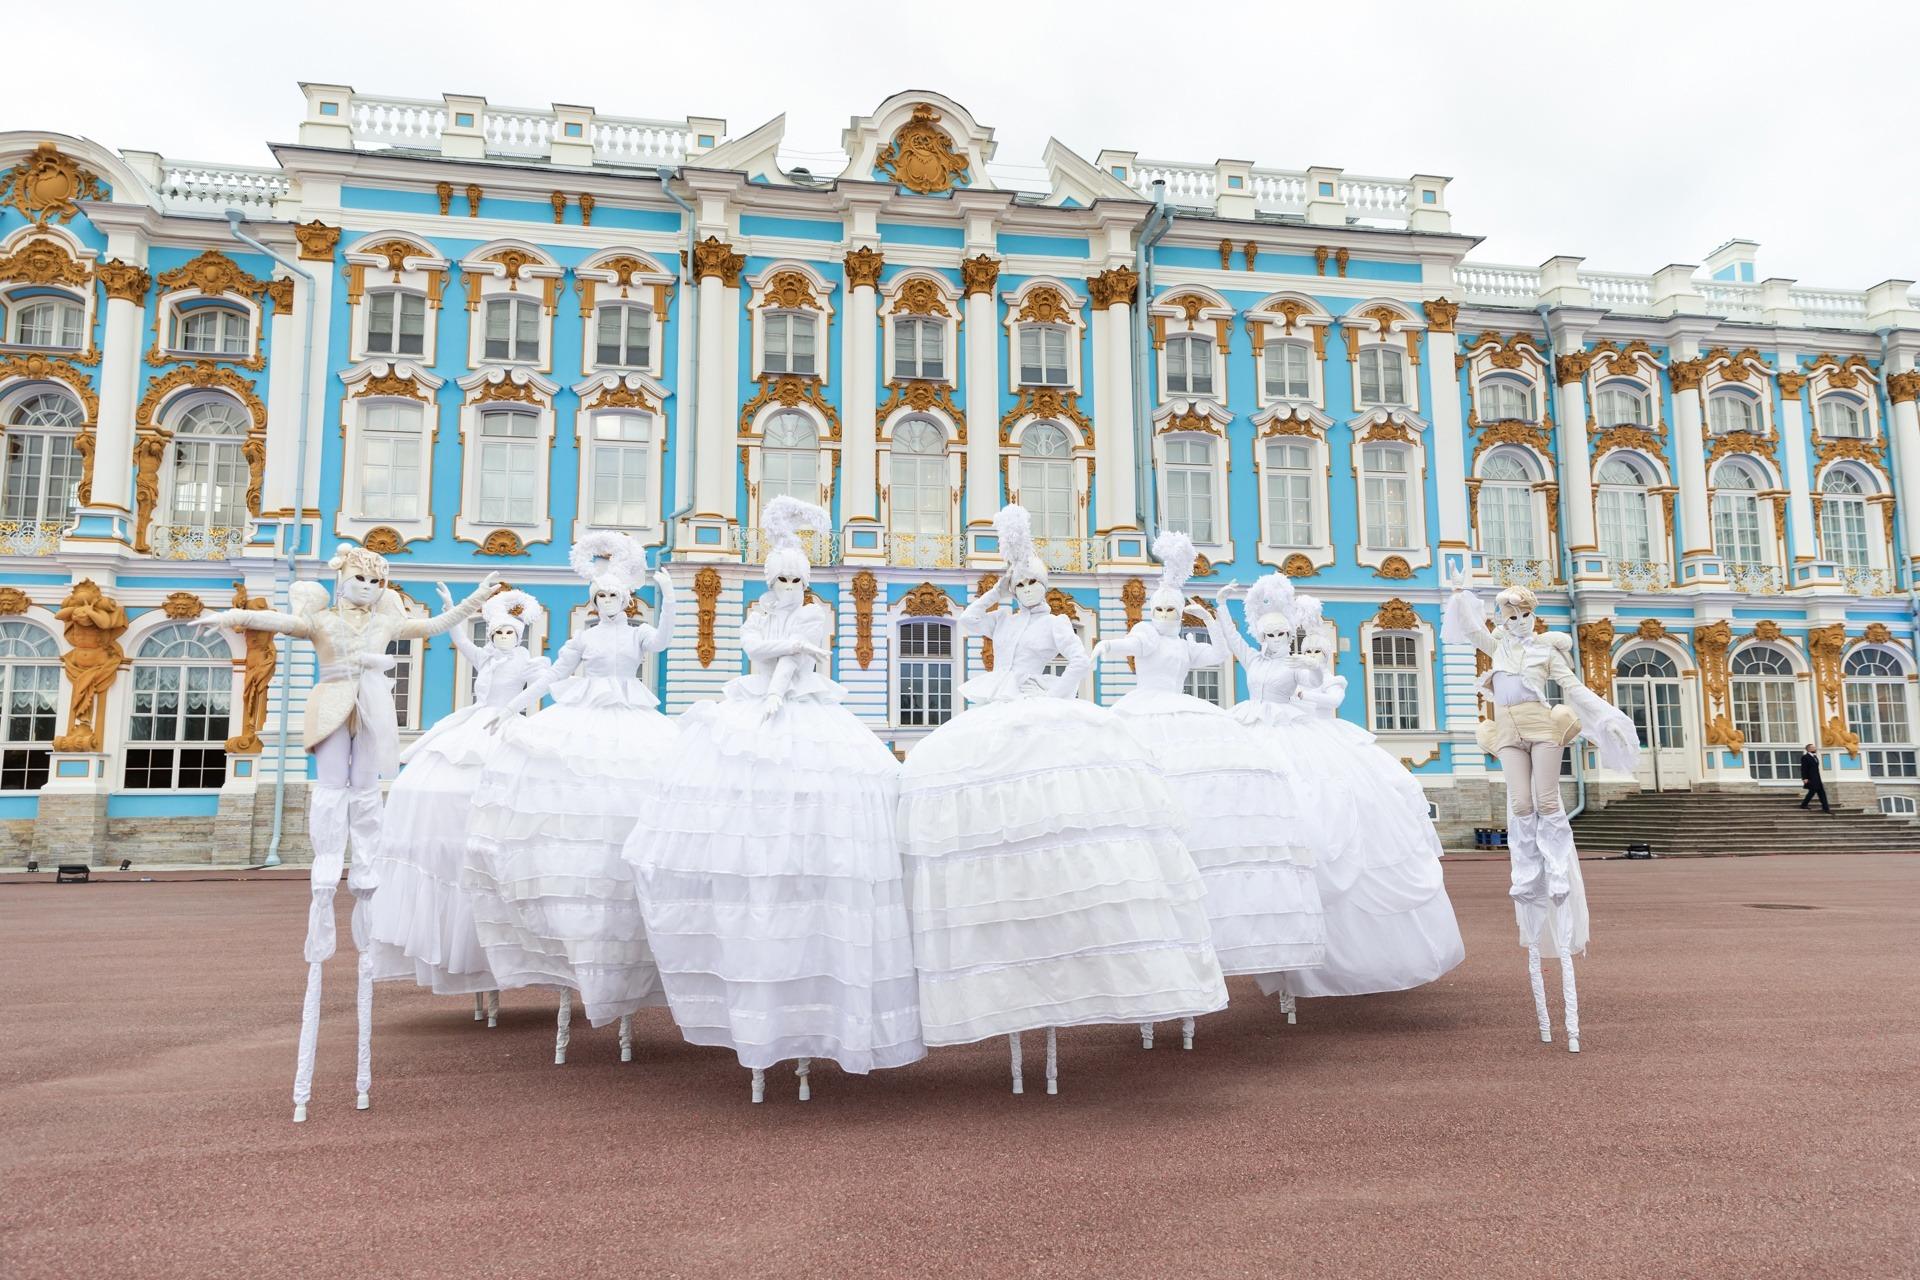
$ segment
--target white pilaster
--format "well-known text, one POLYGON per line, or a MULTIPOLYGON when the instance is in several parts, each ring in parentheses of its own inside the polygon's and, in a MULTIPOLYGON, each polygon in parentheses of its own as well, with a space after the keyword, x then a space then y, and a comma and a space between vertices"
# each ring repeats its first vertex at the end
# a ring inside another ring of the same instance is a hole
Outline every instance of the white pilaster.
MULTIPOLYGON (((1787 373, 1782 378, 1783 388, 1779 436, 1784 458, 1784 467, 1788 491, 1788 532, 1794 562, 1810 561, 1819 558, 1813 530, 1809 467, 1807 457, 1807 423, 1803 396, 1804 378, 1787 373)), ((1793 356, 1783 352, 1780 357, 1783 364, 1790 364, 1793 356)))
POLYGON ((1135 504, 1135 481, 1137 462, 1135 455, 1133 391, 1130 356, 1131 306, 1117 302, 1093 313, 1097 381, 1096 404, 1097 432, 1095 442, 1097 503, 1096 510, 1096 531, 1101 537, 1117 530, 1137 530, 1139 526, 1135 504))
POLYGON ((840 499, 843 525, 859 520, 878 520, 876 411, 878 348, 877 307, 877 262, 869 269, 871 273, 855 277, 853 260, 849 254, 849 287, 846 327, 844 337, 845 382, 842 392, 843 414, 840 499))
MULTIPOLYGON (((1469 545, 1469 516, 1466 504, 1466 472, 1464 426, 1460 409, 1459 372, 1456 368, 1457 338, 1449 310, 1438 312, 1448 317, 1445 329, 1431 322, 1427 334, 1428 351, 1427 362, 1432 383, 1430 412, 1436 481, 1440 544, 1442 551, 1464 551, 1469 545)), ((1429 308, 1430 322, 1437 312, 1429 308)))
POLYGON ((304 308, 302 294, 308 286, 296 277, 291 280, 293 303, 282 312, 277 308, 271 318, 268 367, 274 374, 269 385, 265 461, 261 505, 263 517, 273 519, 277 513, 290 512, 296 507, 296 472, 299 427, 301 354, 304 340, 304 308))
POLYGON ((965 515, 967 526, 989 526, 1000 505, 1000 483, 998 465, 1001 330, 996 295, 998 264, 983 255, 969 260, 975 265, 966 273, 965 326, 966 356, 966 405, 969 427, 966 461, 966 492, 965 515))
POLYGON ((1678 335, 1671 346, 1670 374, 1673 385, 1673 442, 1679 491, 1681 536, 1681 585, 1719 580, 1724 574, 1714 552, 1705 460, 1706 448, 1704 413, 1700 395, 1701 369, 1698 360, 1698 341, 1692 335, 1678 335))
POLYGON ((141 302, 119 297, 108 297, 101 354, 99 415, 96 425, 91 509, 124 517, 128 513, 132 487, 132 465, 131 456, 136 393, 141 373, 141 302))
POLYGON ((1920 402, 1920 365, 1912 351, 1900 351, 1893 362, 1899 366, 1889 377, 1892 440, 1896 459, 1896 492, 1910 583, 1920 560, 1920 402))

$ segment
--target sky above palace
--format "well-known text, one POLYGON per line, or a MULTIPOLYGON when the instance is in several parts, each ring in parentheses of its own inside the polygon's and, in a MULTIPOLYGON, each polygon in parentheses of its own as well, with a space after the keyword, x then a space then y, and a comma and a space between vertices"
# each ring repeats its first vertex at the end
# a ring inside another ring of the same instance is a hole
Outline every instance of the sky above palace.
POLYGON ((347 83, 364 92, 423 98, 460 91, 511 107, 580 102, 619 116, 722 116, 736 136, 785 111, 789 149, 831 152, 848 120, 904 88, 943 91, 996 131, 997 161, 1035 165, 1049 135, 1091 159, 1103 148, 1205 164, 1223 156, 1291 170, 1324 163, 1368 176, 1448 175, 1455 229, 1485 237, 1476 260, 1533 265, 1554 254, 1584 256, 1592 269, 1649 272, 1671 262, 1697 262, 1729 237, 1760 241, 1758 273, 1843 289, 1920 275, 1920 75, 1914 71, 1920 7, 1901 2, 1565 4, 1348 1, 1340 3, 973 0, 948 5, 574 0, 547 8, 490 1, 330 7, 97 0, 88 8, 83 79, 70 58, 17 58, 0 84, 0 128, 43 128, 187 160, 269 164, 266 142, 293 140, 303 108, 296 81, 347 83))

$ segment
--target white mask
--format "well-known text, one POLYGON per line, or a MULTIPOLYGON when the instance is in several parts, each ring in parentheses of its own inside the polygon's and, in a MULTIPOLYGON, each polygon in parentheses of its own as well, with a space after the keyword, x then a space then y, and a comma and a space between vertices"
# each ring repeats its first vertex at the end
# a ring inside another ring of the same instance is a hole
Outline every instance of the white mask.
POLYGON ((507 650, 516 647, 518 640, 517 634, 512 628, 506 627, 493 629, 489 636, 489 642, 492 647, 499 650, 507 650))
POLYGON ((1179 632, 1183 611, 1179 605, 1155 605, 1151 612, 1151 620, 1154 627, 1161 635, 1172 636, 1179 632))
POLYGON ((782 609, 789 609, 803 603, 806 589, 804 582, 796 577, 778 576, 769 584, 769 593, 773 606, 782 609))
POLYGON ((376 603, 385 587, 383 582, 356 574, 344 578, 340 581, 339 590, 341 597, 350 604, 369 609, 376 603))
POLYGON ((620 594, 612 592, 599 592, 594 595, 593 607, 596 614, 603 622, 625 617, 626 601, 620 594))
POLYGON ((1531 613, 1522 613, 1504 617, 1502 625, 1509 635, 1517 639, 1524 639, 1534 634, 1535 630, 1534 620, 1531 613))
POLYGON ((1037 579, 1029 579, 1016 584, 1014 591, 1015 599, 1022 608, 1038 610, 1046 605, 1046 586, 1037 579))

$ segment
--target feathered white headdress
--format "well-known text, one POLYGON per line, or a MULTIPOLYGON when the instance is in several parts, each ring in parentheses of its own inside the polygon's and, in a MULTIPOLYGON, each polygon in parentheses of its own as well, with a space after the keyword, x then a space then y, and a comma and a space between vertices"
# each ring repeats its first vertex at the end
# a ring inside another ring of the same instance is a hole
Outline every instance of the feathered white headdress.
POLYGON ((1245 613, 1248 626, 1257 633, 1266 618, 1277 615, 1291 624, 1291 608, 1296 595, 1291 579, 1282 573, 1269 573, 1254 583, 1245 600, 1245 613))
POLYGON ((1177 604, 1183 603, 1186 584, 1192 575, 1198 558, 1198 553, 1190 536, 1180 531, 1166 530, 1157 535, 1152 546, 1153 553, 1161 562, 1161 578, 1153 597, 1154 605, 1177 604))
POLYGON ((383 583, 389 581, 389 565, 384 557, 356 543, 344 542, 339 544, 329 562, 329 567, 339 575, 359 573, 374 577, 383 583))
POLYGON ((1035 552, 1030 513, 1018 504, 1008 504, 997 513, 993 521, 1001 556, 1005 563, 1008 582, 1023 573, 1037 578, 1044 583, 1048 580, 1046 568, 1035 552))
POLYGON ((644 571, 644 552, 628 534, 614 531, 595 531, 574 542, 569 558, 571 566, 579 576, 590 583, 593 593, 611 591, 629 596, 637 586, 644 571))
POLYGON ((490 632, 502 626, 511 626, 519 635, 525 635, 528 629, 542 617, 543 609, 536 599, 524 591, 511 589, 495 593, 482 604, 482 614, 490 632))
POLYGON ((1316 633, 1322 628, 1324 620, 1322 601, 1311 594, 1300 593, 1294 595, 1285 612, 1296 629, 1316 633))
POLYGON ((810 582, 810 564, 799 535, 802 529, 823 534, 831 529, 830 517, 820 506, 783 495, 773 499, 761 512, 761 527, 772 543, 763 571, 768 582, 779 576, 799 577, 803 582, 810 582))

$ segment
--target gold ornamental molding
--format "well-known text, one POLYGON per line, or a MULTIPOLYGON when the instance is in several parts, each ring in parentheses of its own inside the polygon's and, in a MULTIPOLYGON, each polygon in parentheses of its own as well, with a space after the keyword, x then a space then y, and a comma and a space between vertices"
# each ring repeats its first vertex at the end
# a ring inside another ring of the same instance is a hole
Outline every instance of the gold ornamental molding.
POLYGON ((1454 332, 1460 304, 1442 298, 1423 302, 1422 306, 1430 330, 1434 332, 1454 332))
POLYGON ((0 281, 15 281, 36 285, 59 285, 85 287, 91 278, 87 266, 72 256, 64 245, 52 239, 33 239, 12 254, 0 256, 0 281))
POLYGON ((648 396, 644 388, 630 388, 620 382, 603 389, 587 407, 591 409, 630 409, 658 414, 662 411, 648 396))
POLYGON ((1073 323, 1073 310, 1060 290, 1052 286, 1040 286, 1033 289, 1026 295, 1021 309, 1014 317, 1014 323, 1032 322, 1045 324, 1073 323))
POLYGON ((155 280, 161 292, 196 291, 205 296, 237 294, 258 299, 267 292, 270 281, 253 276, 220 250, 208 250, 176 269, 161 273, 155 280))
POLYGON ((1472 459, 1472 465, 1476 466, 1484 453, 1491 449, 1504 445, 1520 446, 1532 450, 1541 458, 1549 474, 1553 473, 1555 454, 1551 434, 1535 424, 1520 420, 1502 420, 1486 424, 1480 428, 1472 459))
MULTIPOLYGON (((1532 337, 1524 333, 1518 333, 1506 338, 1496 331, 1488 331, 1479 335, 1467 349, 1456 357, 1456 367, 1460 367, 1484 353, 1490 367, 1502 370, 1521 371, 1530 360, 1546 370, 1547 362, 1532 337)), ((1562 379, 1569 382, 1577 379, 1562 379)))
POLYGON ((923 380, 886 382, 887 398, 876 410, 875 419, 876 432, 891 414, 903 408, 918 412, 938 409, 954 423, 957 445, 965 446, 969 440, 965 413, 953 400, 951 390, 946 384, 923 380))
POLYGON ((78 201, 106 199, 107 191, 97 176, 63 153, 52 142, 41 142, 32 154, 13 167, 0 173, 0 206, 11 206, 36 225, 45 226, 50 220, 65 224, 79 213, 78 201))
POLYGON ((969 164, 965 156, 956 151, 951 137, 936 125, 943 118, 930 103, 919 103, 914 106, 910 119, 896 131, 888 145, 875 157, 874 168, 907 190, 924 195, 944 193, 969 183, 969 164))
POLYGON ((745 261, 744 256, 734 252, 731 244, 722 241, 716 236, 710 236, 694 246, 692 257, 692 275, 696 283, 709 277, 719 278, 725 288, 738 288, 745 261))
POLYGON ((696 656, 702 668, 711 666, 717 655, 715 632, 717 601, 723 586, 720 574, 711 566, 705 566, 696 572, 693 585, 696 602, 697 633, 696 638, 696 656))
POLYGON ((1046 597, 1051 614, 1063 616, 1072 621, 1078 621, 1080 616, 1077 602, 1060 588, 1049 587, 1046 597))
POLYGON ((451 182, 441 181, 435 184, 435 191, 438 204, 438 211, 440 216, 448 216, 453 195, 453 188, 451 182))
POLYGON ((0 587, 0 616, 11 616, 23 614, 32 606, 32 602, 25 592, 15 587, 0 587))
POLYGON ((465 403, 470 406, 495 402, 523 403, 541 407, 546 403, 538 388, 530 379, 526 381, 515 381, 510 375, 495 381, 486 381, 479 384, 465 403))
POLYGON ((176 620, 188 620, 199 617, 205 610, 205 604, 197 595, 186 591, 176 591, 169 594, 163 601, 160 607, 166 617, 176 620))
POLYGON ((1280 568, 1280 572, 1290 578, 1306 578, 1317 576, 1318 570, 1310 558, 1303 553, 1295 552, 1286 557, 1280 568))
MULTIPOLYGON (((1920 401, 1920 370, 1888 375, 1887 386, 1889 398, 1892 403, 1909 403, 1920 401)), ((1782 375, 1783 386, 1786 375, 1782 375)))
POLYGON ((904 598, 904 614, 911 617, 946 617, 952 615, 952 601, 945 591, 928 581, 924 581, 908 592, 904 598))
MULTIPOLYGON (((277 665, 276 634, 267 631, 243 630, 247 650, 239 722, 240 732, 225 742, 227 753, 240 755, 257 754, 264 749, 258 733, 267 721, 268 697, 277 665)), ((249 597, 243 582, 234 582, 233 608, 265 611, 271 607, 266 597, 249 597)))
POLYGON ((1639 639, 1649 641, 1657 641, 1666 637, 1667 633, 1664 623, 1657 619, 1649 618, 1640 621, 1635 634, 1639 639))
POLYGON ((356 399, 371 397, 399 397, 431 402, 432 396, 421 387, 413 375, 388 372, 367 377, 351 392, 351 398, 356 399))
MULTIPOLYGON (((1127 267, 1114 267, 1086 280, 1093 307, 1096 311, 1105 310, 1114 305, 1131 305, 1139 284, 1138 273, 1127 267)), ((1190 313, 1189 318, 1190 324, 1194 316, 1190 313)))
POLYGON ((1563 385, 1578 382, 1585 378, 1593 363, 1593 355, 1585 350, 1556 355, 1554 367, 1556 383, 1563 385))
POLYGON ((1890 629, 1884 623, 1874 622, 1868 624, 1865 629, 1862 638, 1869 643, 1880 644, 1890 643, 1892 636, 1890 629))
POLYGON ((1707 371, 1707 361, 1703 358, 1690 360, 1675 360, 1668 365, 1668 372, 1674 392, 1697 391, 1707 371))
POLYGON ((97 422, 99 405, 98 396, 94 390, 89 375, 69 361, 34 353, 8 357, 0 356, 0 382, 15 377, 40 381, 57 381, 68 387, 83 404, 88 427, 97 422))
POLYGON ((1836 622, 1828 625, 1811 628, 1806 633, 1820 715, 1822 746, 1843 749, 1850 755, 1858 757, 1860 738, 1847 726, 1842 668, 1842 656, 1846 646, 1845 623, 1836 622))
POLYGON ((1383 603, 1373 620, 1374 626, 1379 629, 1395 631, 1418 631, 1421 626, 1419 617, 1411 605, 1403 599, 1394 597, 1383 603))
POLYGON ((480 544, 477 553, 484 556, 495 557, 516 557, 530 554, 521 537, 510 529, 497 529, 490 532, 480 544))
POLYGON ((944 291, 940 283, 926 276, 913 276, 899 284, 891 308, 891 314, 932 315, 949 317, 953 314, 946 305, 944 291))
POLYGON ((1659 437, 1647 427, 1629 424, 1609 428, 1595 435, 1590 446, 1590 457, 1597 458, 1613 449, 1629 449, 1645 453, 1664 461, 1665 455, 1659 437))
POLYGON ((962 259, 961 266, 964 295, 970 296, 976 293, 992 294, 996 287, 1002 263, 985 253, 972 258, 962 259))
POLYGON ((1407 559, 1399 555, 1390 555, 1384 559, 1374 572, 1376 578, 1391 580, 1410 580, 1415 576, 1407 559))
POLYGON ((1847 357, 1844 361, 1830 353, 1822 353, 1815 357, 1808 370, 1809 374, 1823 374, 1829 387, 1849 390, 1857 389, 1863 378, 1869 385, 1877 381, 1872 365, 1865 357, 1857 354, 1847 357))
POLYGON ((404 550, 405 542, 398 531, 389 526, 378 526, 367 531, 360 540, 364 548, 377 554, 384 555, 398 554, 404 550))
POLYGON ((1310 418, 1302 416, 1297 409, 1290 409, 1283 414, 1277 413, 1262 426, 1260 432, 1261 438, 1280 436, 1297 436, 1317 440, 1322 437, 1322 428, 1310 418))
POLYGON ((1584 681, 1590 689, 1597 691, 1610 689, 1611 685, 1611 650, 1616 635, 1611 618, 1602 618, 1593 622, 1578 624, 1578 645, 1582 662, 1584 681))
POLYGON ((151 286, 151 277, 145 269, 116 258, 95 264, 93 272, 108 299, 141 303, 151 286))
POLYGON ((1003 447, 1012 447, 1011 433, 1013 426, 1027 416, 1070 420, 1080 427, 1089 446, 1093 441, 1093 422, 1077 407, 1077 393, 1059 387, 1026 387, 1021 390, 1015 405, 1000 420, 1000 442, 1003 447))
POLYGON ((299 257, 303 260, 332 261, 343 230, 316 220, 307 223, 294 225, 294 233, 299 244, 299 257))
POLYGON ((1715 436, 1709 450, 1706 466, 1710 469, 1722 458, 1730 454, 1762 456, 1770 462, 1777 462, 1774 439, 1748 431, 1732 431, 1715 436))
POLYGON ((1816 468, 1824 468, 1837 461, 1850 460, 1862 463, 1884 475, 1885 471, 1883 459, 1871 441, 1850 437, 1825 437, 1816 433, 1813 440, 1816 453, 1816 468))
POLYGON ((1701 674, 1703 699, 1705 703, 1707 744, 1722 746, 1737 757, 1744 751, 1745 737, 1732 723, 1729 712, 1729 652, 1732 641, 1730 622, 1723 620, 1694 628, 1693 638, 1696 661, 1701 674))
POLYGON ((841 440, 841 424, 837 409, 822 395, 820 381, 817 377, 792 374, 772 374, 761 377, 755 394, 742 407, 737 434, 743 438, 758 438, 751 426, 757 414, 769 404, 777 404, 784 408, 794 408, 802 404, 809 405, 819 412, 830 426, 825 438, 835 441, 841 440))
POLYGON ((775 273, 766 286, 757 305, 761 308, 822 310, 822 305, 815 296, 813 284, 806 274, 797 270, 783 270, 775 273))
POLYGON ((878 594, 878 581, 871 571, 863 569, 854 575, 850 585, 855 605, 855 641, 854 650, 857 663, 864 670, 870 667, 874 654, 872 627, 874 604, 878 594))
POLYGON ((884 255, 870 247, 864 246, 847 252, 843 264, 849 289, 865 287, 877 289, 884 264, 884 255))
POLYGON ((53 617, 62 624, 68 648, 60 657, 70 688, 67 732, 57 737, 52 745, 56 751, 93 752, 101 750, 103 738, 100 722, 106 698, 126 655, 118 642, 131 623, 120 603, 105 595, 91 579, 81 579, 72 588, 53 617))
POLYGON ((254 430, 265 431, 268 409, 255 392, 255 384, 235 371, 210 361, 203 360, 177 367, 151 381, 135 413, 135 427, 150 427, 157 411, 164 401, 180 390, 218 388, 232 393, 247 408, 254 430))
POLYGON ((1800 373, 1783 371, 1778 376, 1778 382, 1784 397, 1791 399, 1796 399, 1800 397, 1809 379, 1808 375, 1800 373))

